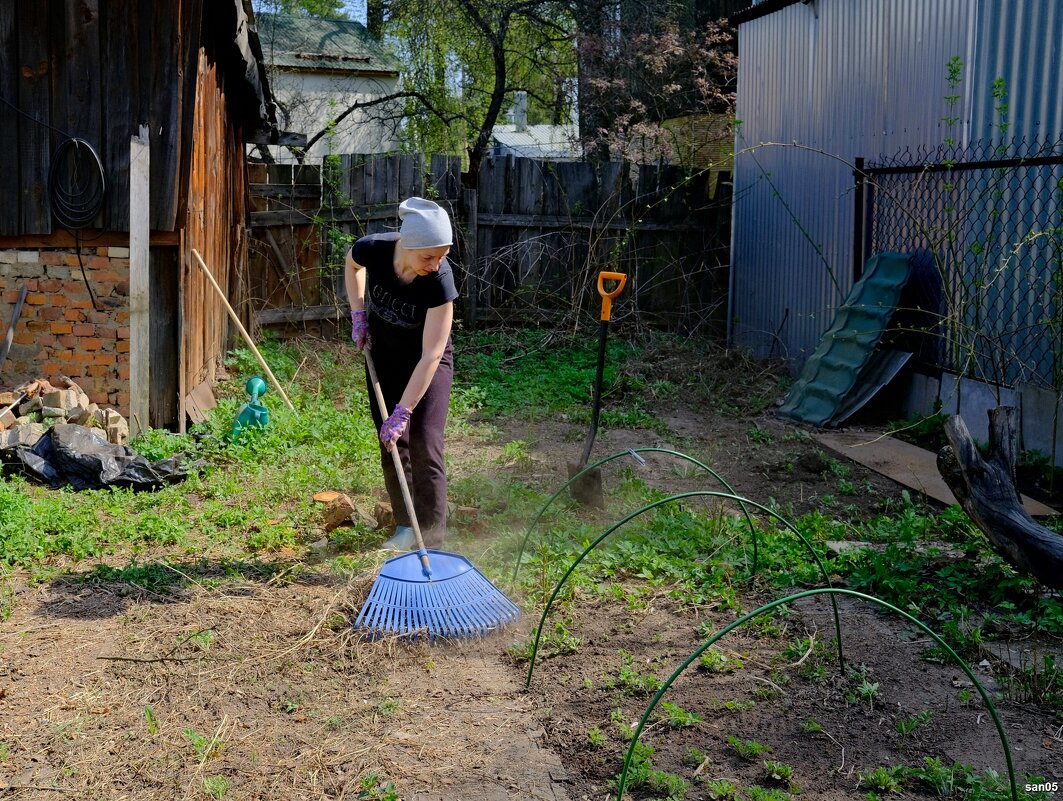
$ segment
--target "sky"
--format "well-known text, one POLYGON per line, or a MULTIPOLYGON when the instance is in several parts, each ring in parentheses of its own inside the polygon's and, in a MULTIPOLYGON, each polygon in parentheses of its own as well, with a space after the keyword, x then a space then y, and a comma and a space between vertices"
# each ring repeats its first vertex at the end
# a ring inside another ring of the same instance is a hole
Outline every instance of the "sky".
MULTIPOLYGON (((366 22, 366 0, 344 0, 344 4, 350 18, 365 24, 366 22)), ((268 7, 263 0, 252 0, 252 7, 256 13, 264 7, 268 7)))
POLYGON ((345 5, 349 15, 353 19, 365 24, 366 22, 366 0, 345 0, 345 5))

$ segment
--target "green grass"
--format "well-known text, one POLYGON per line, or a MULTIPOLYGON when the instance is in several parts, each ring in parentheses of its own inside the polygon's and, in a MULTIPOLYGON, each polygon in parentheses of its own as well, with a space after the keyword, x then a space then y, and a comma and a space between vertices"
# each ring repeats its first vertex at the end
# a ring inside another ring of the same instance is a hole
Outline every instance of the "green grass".
MULTIPOLYGON (((319 513, 311 496, 325 487, 351 493, 368 492, 378 485, 379 461, 361 373, 351 364, 338 364, 330 353, 267 341, 261 348, 300 413, 296 418, 270 389, 261 400, 269 406, 271 422, 265 431, 250 432, 233 445, 226 442, 236 410, 247 398, 242 388, 246 376, 261 370, 246 351, 233 352, 229 368, 234 380, 217 388, 219 401, 209 420, 184 436, 153 429, 131 443, 134 450, 152 460, 183 452, 188 460, 202 460, 203 470, 186 480, 151 492, 111 489, 86 491, 50 490, 10 475, 0 482, 0 568, 31 569, 36 579, 47 578, 57 557, 75 561, 100 560, 112 554, 130 558, 163 546, 171 554, 197 554, 208 544, 214 552, 243 557, 296 548, 311 531, 309 524, 319 513), (302 363, 304 372, 318 377, 312 386, 290 381, 302 363)), ((176 577, 135 575, 152 568, 133 564, 128 575, 96 575, 99 579, 140 581, 157 588, 175 584, 176 577)))
MULTIPOLYGON (((895 794, 908 790, 929 791, 934 797, 965 799, 969 801, 1006 801, 1012 797, 1007 779, 991 769, 979 774, 973 767, 958 762, 949 765, 936 758, 924 757, 921 763, 914 765, 897 764, 866 769, 858 775, 858 787, 878 793, 895 794)), ((1041 777, 1035 776, 1017 777, 1018 797, 1021 801, 1047 801, 1051 796, 1046 792, 1024 790, 1025 785, 1036 786, 1043 785, 1046 781, 1041 777)))
MULTIPOLYGON (((69 574, 82 582, 123 583, 163 595, 192 584, 214 587, 229 581, 291 579, 303 569, 307 545, 321 535, 314 493, 331 488, 358 498, 373 498, 380 488, 379 456, 359 359, 351 348, 322 349, 317 343, 281 343, 266 337, 260 348, 299 411, 293 415, 270 386, 261 400, 270 408, 270 426, 227 444, 234 414, 247 397, 242 385, 262 368, 247 350, 233 351, 227 368, 233 379, 217 386, 218 407, 187 436, 149 431, 132 445, 152 460, 180 453, 203 463, 201 472, 154 492, 49 490, 12 475, 0 481, 0 620, 9 616, 16 599, 4 579, 13 570, 29 572, 31 583, 69 574)), ((822 558, 827 540, 846 539, 881 543, 881 549, 846 552, 831 561, 831 569, 852 588, 876 595, 931 623, 965 657, 975 656, 1000 633, 1063 636, 1063 603, 1032 580, 1017 574, 989 549, 983 537, 956 507, 933 515, 904 497, 884 514, 868 519, 846 521, 820 511, 792 521, 822 558), (948 560, 927 543, 940 543, 964 556, 948 560)), ((649 597, 664 593, 680 607, 708 606, 740 614, 743 594, 822 585, 822 577, 806 547, 784 526, 758 515, 759 574, 750 580, 752 537, 743 519, 692 502, 667 504, 631 521, 585 559, 559 596, 560 612, 577 597, 613 599, 632 609, 644 608, 649 597)), ((525 331, 465 333, 459 340, 458 377, 451 403, 450 428, 491 437, 490 419, 502 418, 587 420, 597 352, 594 338, 525 331)), ((731 354, 714 355, 715 372, 690 366, 702 345, 650 334, 636 343, 617 336, 609 339, 604 425, 644 425, 643 413, 662 400, 679 398, 723 407, 744 396, 747 412, 779 389, 776 378, 731 354)), ((509 572, 513 547, 552 490, 511 475, 494 463, 451 480, 451 500, 476 507, 499 543, 478 566, 496 574, 509 572)), ((575 558, 602 530, 602 522, 563 498, 543 517, 525 552, 519 581, 530 605, 543 600, 575 558)), ((1042 662, 1008 679, 1011 697, 1063 705, 1063 679, 1054 663, 1042 662)), ((631 468, 614 471, 609 516, 662 499, 666 494, 652 489, 631 468)), ((329 563, 336 572, 355 572, 364 565, 360 554, 382 535, 357 525, 332 534, 349 552, 329 563)), ((548 620, 546 645, 557 654, 579 650, 579 636, 548 620)), ((501 444, 505 464, 518 468, 528 462, 528 442, 515 440, 501 444)), ((822 678, 831 654, 817 650, 798 669, 811 678, 822 678)), ((739 669, 708 652, 701 666, 705 671, 739 669)), ((781 634, 780 620, 759 622, 765 637, 781 634)), ((846 466, 831 462, 831 475, 847 481, 846 466)), ((753 427, 749 437, 766 442, 765 432, 753 427)))
POLYGON ((728 745, 741 759, 752 762, 756 761, 760 759, 770 752, 771 748, 753 739, 745 740, 730 734, 726 739, 728 745))

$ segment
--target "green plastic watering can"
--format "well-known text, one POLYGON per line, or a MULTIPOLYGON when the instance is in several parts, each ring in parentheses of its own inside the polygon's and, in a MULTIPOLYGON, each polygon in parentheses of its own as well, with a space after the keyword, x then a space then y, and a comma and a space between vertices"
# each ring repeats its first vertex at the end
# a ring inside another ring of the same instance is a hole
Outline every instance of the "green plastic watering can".
POLYGON ((250 397, 249 401, 239 408, 230 437, 230 441, 236 441, 242 431, 247 428, 255 428, 264 429, 268 425, 269 419, 268 408, 258 402, 261 395, 266 392, 267 386, 263 378, 255 376, 247 381, 245 389, 250 397))

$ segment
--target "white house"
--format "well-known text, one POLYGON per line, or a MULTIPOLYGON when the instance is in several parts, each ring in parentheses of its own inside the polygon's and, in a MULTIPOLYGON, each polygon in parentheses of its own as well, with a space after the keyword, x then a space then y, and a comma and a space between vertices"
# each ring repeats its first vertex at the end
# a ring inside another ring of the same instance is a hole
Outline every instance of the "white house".
POLYGON ((527 121, 527 92, 517 91, 514 105, 509 115, 510 122, 493 126, 490 149, 491 155, 498 156, 512 155, 518 158, 532 158, 550 160, 568 160, 581 158, 582 152, 579 143, 578 127, 575 122, 560 125, 542 124, 529 125, 527 121))
MULTIPOLYGON (((351 107, 395 94, 399 86, 399 62, 357 21, 312 19, 259 12, 254 18, 269 75, 279 127, 287 131, 305 134, 310 145, 307 161, 312 163, 329 154, 392 152, 398 149, 396 103, 385 102, 351 111, 351 107)), ((278 146, 270 146, 273 157, 280 161, 291 161, 294 155, 278 146)))

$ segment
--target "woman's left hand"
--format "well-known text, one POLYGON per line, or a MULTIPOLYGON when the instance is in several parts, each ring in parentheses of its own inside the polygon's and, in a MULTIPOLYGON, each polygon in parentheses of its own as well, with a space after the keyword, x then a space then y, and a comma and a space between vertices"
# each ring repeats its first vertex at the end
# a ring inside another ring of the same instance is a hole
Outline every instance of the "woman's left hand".
POLYGON ((362 351, 370 347, 370 331, 367 314, 366 310, 351 310, 352 332, 352 340, 359 351, 362 351))

